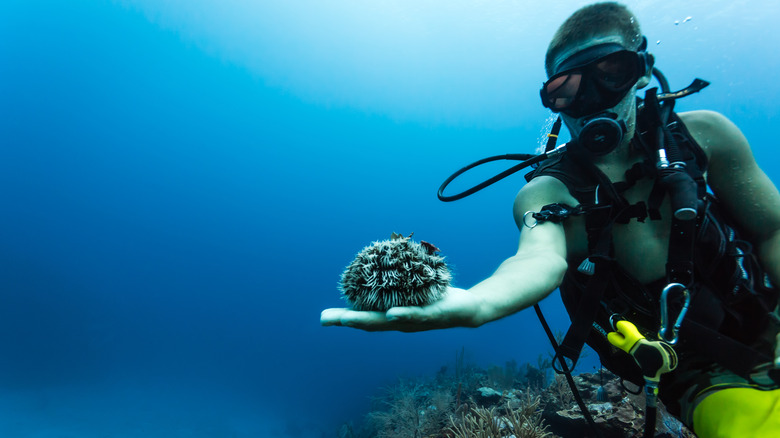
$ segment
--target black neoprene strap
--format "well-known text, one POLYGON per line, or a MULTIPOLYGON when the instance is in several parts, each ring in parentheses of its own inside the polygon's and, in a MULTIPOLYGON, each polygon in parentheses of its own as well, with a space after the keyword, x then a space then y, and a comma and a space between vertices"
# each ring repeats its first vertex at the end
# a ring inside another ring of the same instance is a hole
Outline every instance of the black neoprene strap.
POLYGON ((672 218, 668 252, 668 257, 666 266, 667 274, 667 281, 670 283, 680 283, 687 287, 692 287, 694 274, 694 264, 693 260, 694 244, 697 227, 697 220, 680 220, 672 218))
POLYGON ((748 377, 754 368, 759 364, 772 362, 773 358, 720 333, 713 329, 694 321, 690 318, 685 318, 680 329, 680 338, 692 339, 696 341, 688 343, 693 349, 717 362, 724 367, 741 376, 748 377))
POLYGON ((561 348, 557 343, 553 334, 543 315, 539 304, 534 304, 535 311, 551 343, 556 354, 555 360, 557 359, 571 389, 580 410, 583 415, 595 434, 597 438, 604 438, 600 430, 599 430, 582 397, 571 375, 571 371, 559 352, 561 348))
MULTIPOLYGON (((599 309, 601 300, 609 278, 609 266, 607 261, 598 259, 594 261, 596 265, 594 276, 589 280, 577 306, 577 311, 572 317, 572 322, 562 342, 556 350, 556 358, 564 362, 563 358, 571 360, 571 368, 575 367, 586 340, 591 332, 591 328, 599 309)), ((565 373, 565 368, 555 368, 557 373, 565 373)))

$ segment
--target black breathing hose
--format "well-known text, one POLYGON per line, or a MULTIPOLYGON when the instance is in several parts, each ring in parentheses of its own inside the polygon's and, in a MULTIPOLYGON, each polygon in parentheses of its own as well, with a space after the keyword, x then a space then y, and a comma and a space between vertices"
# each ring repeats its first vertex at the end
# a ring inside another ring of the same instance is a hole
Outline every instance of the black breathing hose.
POLYGON ((529 154, 505 154, 482 159, 467 166, 457 171, 444 181, 440 187, 437 195, 440 200, 444 202, 449 202, 459 200, 479 191, 518 171, 541 161, 546 158, 546 154, 536 156, 529 154), (467 171, 484 163, 502 160, 525 161, 508 169, 473 187, 458 194, 447 196, 443 194, 446 187, 456 178, 467 171))
POLYGON ((527 154, 507 154, 494 156, 482 159, 462 168, 454 173, 443 182, 438 191, 437 195, 440 200, 444 202, 449 202, 459 200, 479 191, 527 167, 531 166, 559 153, 563 152, 565 145, 555 150, 555 147, 562 122, 559 116, 553 126, 548 138, 545 149, 545 153, 539 155, 527 154), (457 194, 448 196, 443 193, 447 186, 455 179, 467 171, 486 163, 502 160, 524 161, 512 167, 469 189, 457 194))

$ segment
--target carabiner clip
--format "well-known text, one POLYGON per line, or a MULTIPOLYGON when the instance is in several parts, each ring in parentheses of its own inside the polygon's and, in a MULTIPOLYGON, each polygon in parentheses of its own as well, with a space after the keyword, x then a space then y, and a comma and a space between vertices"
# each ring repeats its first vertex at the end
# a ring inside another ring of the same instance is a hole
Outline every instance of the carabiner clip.
POLYGON ((690 304, 691 297, 687 288, 683 285, 679 283, 670 283, 663 289, 660 302, 661 314, 661 325, 658 334, 660 339, 671 345, 677 344, 678 336, 678 332, 690 304), (674 324, 671 328, 671 334, 669 332, 668 297, 669 292, 677 288, 682 291, 683 296, 685 300, 682 308, 674 324))

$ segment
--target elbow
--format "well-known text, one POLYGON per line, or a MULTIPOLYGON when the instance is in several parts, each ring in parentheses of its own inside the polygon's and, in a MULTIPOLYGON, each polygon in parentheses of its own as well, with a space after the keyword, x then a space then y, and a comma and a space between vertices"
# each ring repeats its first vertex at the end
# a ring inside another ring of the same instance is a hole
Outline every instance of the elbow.
POLYGON ((528 279, 529 287, 532 292, 529 297, 530 301, 524 307, 529 307, 545 298, 556 289, 560 286, 568 269, 568 264, 565 258, 560 254, 554 251, 548 251, 535 254, 535 260, 537 263, 535 270, 531 271, 538 274, 528 279))
POLYGON ((550 276, 554 278, 554 286, 551 291, 558 287, 563 280, 564 276, 568 269, 568 264, 565 258, 559 254, 554 252, 547 255, 547 262, 548 262, 550 271, 553 275, 550 276))
POLYGON ((561 284, 568 269, 568 264, 565 258, 559 252, 553 251, 541 251, 535 253, 532 257, 538 264, 537 268, 539 273, 544 273, 544 275, 540 275, 542 282, 540 288, 545 290, 545 296, 553 291, 561 284))

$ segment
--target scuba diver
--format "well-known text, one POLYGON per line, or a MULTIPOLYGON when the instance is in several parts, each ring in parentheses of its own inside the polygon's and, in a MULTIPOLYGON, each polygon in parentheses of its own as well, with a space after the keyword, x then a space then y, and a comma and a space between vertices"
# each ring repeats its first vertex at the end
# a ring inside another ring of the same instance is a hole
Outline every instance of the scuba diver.
MULTIPOLYGON (((650 53, 635 16, 624 5, 608 2, 585 6, 570 16, 556 32, 548 47, 545 65, 548 77, 540 92, 543 105, 559 115, 573 139, 533 160, 535 166, 514 201, 513 214, 520 233, 518 252, 503 262, 491 276, 468 289, 450 287, 442 300, 424 307, 394 307, 383 313, 327 308, 320 317, 323 325, 410 332, 453 327, 476 327, 533 306, 558 288, 573 324, 559 346, 554 340, 556 371, 570 373, 585 342, 595 349, 605 367, 622 378, 645 388, 649 413, 657 399, 700 437, 780 437, 780 367, 778 291, 773 285, 780 284, 780 193, 755 162, 746 138, 729 119, 712 111, 673 112, 674 101, 708 85, 700 79, 679 92, 670 92, 650 53), (651 87, 640 99, 636 91, 649 85, 654 75, 662 83, 661 92, 651 87)), ((653 436, 650 421, 645 436, 653 436)))

